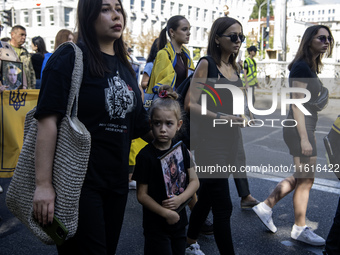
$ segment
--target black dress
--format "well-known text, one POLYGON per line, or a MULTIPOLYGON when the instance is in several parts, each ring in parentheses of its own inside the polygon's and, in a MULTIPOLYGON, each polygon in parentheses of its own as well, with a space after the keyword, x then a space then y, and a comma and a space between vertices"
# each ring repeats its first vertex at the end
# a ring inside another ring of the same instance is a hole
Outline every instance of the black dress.
MULTIPOLYGON (((314 101, 318 96, 318 94, 321 90, 322 84, 315 72, 314 73, 304 60, 301 60, 294 63, 290 72, 289 79, 289 84, 292 88, 292 81, 298 81, 303 82, 308 84, 306 89, 311 93, 311 97, 310 101, 314 101)), ((300 136, 298 132, 297 127, 283 127, 283 136, 284 140, 288 147, 291 155, 295 157, 303 157, 301 146, 301 141, 300 136)), ((312 156, 316 156, 317 154, 315 137, 315 133, 316 125, 318 118, 317 112, 312 110, 308 105, 308 102, 303 105, 312 115, 305 115, 305 124, 309 141, 313 149, 312 156)), ((291 106, 286 119, 294 119, 294 115, 291 106)), ((293 123, 289 124, 287 121, 287 126, 295 124, 293 123)))

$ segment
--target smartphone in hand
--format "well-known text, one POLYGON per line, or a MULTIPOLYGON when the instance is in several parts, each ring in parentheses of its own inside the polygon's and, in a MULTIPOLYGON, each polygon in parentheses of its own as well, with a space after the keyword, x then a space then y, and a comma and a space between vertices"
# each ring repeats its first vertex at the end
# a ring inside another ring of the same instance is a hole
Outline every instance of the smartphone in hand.
POLYGON ((52 224, 47 226, 43 227, 44 231, 52 238, 57 245, 61 245, 66 239, 68 232, 67 228, 64 225, 56 216, 54 216, 52 224))

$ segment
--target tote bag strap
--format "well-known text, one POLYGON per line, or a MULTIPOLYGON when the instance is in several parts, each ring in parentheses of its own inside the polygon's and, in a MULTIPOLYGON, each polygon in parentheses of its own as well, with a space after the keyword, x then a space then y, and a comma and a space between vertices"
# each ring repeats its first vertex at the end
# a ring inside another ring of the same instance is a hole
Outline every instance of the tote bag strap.
POLYGON ((78 108, 78 102, 79 92, 83 77, 83 55, 82 51, 75 43, 71 42, 66 42, 62 44, 56 49, 58 49, 67 45, 71 45, 74 49, 75 53, 75 59, 74 66, 71 79, 71 83, 68 101, 66 113, 67 116, 73 117, 77 116, 78 108))

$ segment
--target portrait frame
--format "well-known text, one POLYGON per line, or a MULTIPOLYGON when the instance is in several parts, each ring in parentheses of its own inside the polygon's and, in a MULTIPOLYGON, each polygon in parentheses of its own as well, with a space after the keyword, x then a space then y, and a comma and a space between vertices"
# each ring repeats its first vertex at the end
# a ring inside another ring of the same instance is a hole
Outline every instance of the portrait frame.
POLYGON ((11 84, 7 75, 9 69, 15 69, 17 74, 17 78, 15 82, 16 85, 17 83, 17 87, 14 89, 21 88, 22 88, 23 84, 23 64, 22 62, 3 60, 1 60, 1 79, 2 85, 11 87, 11 84))
POLYGON ((170 198, 174 195, 178 195, 182 193, 185 189, 187 185, 186 180, 187 180, 186 171, 184 171, 184 160, 182 148, 181 143, 182 145, 182 141, 180 141, 171 148, 167 153, 160 157, 159 158, 161 162, 163 178, 164 178, 165 188, 167 196, 170 198), (178 178, 176 182, 176 186, 178 189, 175 193, 174 191, 171 182, 170 183, 171 177, 171 170, 169 166, 171 165, 171 160, 175 159, 174 158, 176 159, 176 163, 178 174, 178 178))

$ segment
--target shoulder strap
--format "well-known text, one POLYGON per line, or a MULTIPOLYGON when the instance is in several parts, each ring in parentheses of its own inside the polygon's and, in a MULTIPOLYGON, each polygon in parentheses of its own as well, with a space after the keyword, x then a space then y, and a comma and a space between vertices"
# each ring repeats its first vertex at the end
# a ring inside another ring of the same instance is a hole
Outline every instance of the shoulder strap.
POLYGON ((79 92, 83 77, 83 56, 82 51, 77 45, 72 42, 66 42, 62 44, 55 50, 70 44, 74 49, 75 53, 75 60, 71 81, 71 86, 69 94, 68 103, 67 108, 66 115, 73 117, 73 116, 77 116, 78 104, 78 100, 79 92))
POLYGON ((201 62, 202 59, 206 59, 208 62, 208 78, 217 78, 218 76, 219 70, 218 72, 217 66, 214 60, 211 56, 207 55, 209 56, 205 56, 200 59, 201 62))

